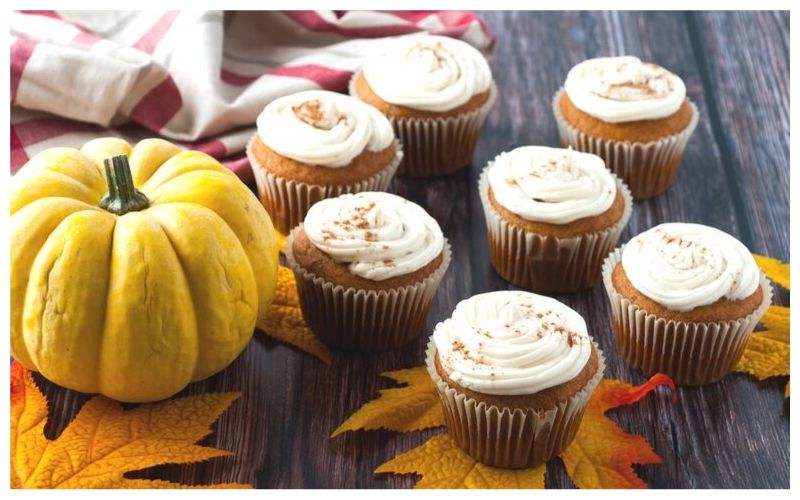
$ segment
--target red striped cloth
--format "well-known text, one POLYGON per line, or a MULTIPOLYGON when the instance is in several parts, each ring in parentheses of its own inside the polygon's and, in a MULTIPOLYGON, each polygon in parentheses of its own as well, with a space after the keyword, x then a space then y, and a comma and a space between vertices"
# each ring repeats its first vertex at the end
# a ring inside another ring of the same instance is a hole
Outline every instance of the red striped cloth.
POLYGON ((424 31, 460 38, 489 54, 496 40, 481 18, 472 13, 457 11, 421 11, 159 12, 93 12, 21 11, 12 13, 10 52, 11 80, 11 168, 12 174, 37 152, 53 146, 80 146, 91 138, 104 135, 120 136, 133 142, 145 137, 161 136, 221 159, 247 182, 252 174, 242 153, 254 129, 255 118, 269 101, 283 95, 316 87, 344 92, 353 71, 389 37, 424 31))

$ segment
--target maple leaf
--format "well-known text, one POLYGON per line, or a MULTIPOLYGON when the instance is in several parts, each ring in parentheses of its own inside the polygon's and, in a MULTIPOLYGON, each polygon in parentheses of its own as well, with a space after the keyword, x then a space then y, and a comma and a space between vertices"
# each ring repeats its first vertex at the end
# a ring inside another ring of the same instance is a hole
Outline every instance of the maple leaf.
MULTIPOLYGON (((765 328, 752 334, 734 371, 749 373, 760 380, 776 376, 788 376, 790 372, 789 358, 790 354, 790 308, 771 304, 760 321, 765 328)), ((753 254, 759 266, 768 277, 789 291, 790 265, 774 258, 753 254)), ((785 389, 785 398, 790 397, 789 384, 788 380, 785 389)))
MULTIPOLYGON (((11 366, 11 487, 16 488, 98 488, 185 487, 173 482, 123 478, 124 473, 167 463, 190 463, 231 454, 227 451, 193 444, 210 434, 210 425, 239 397, 238 393, 204 394, 144 405, 125 411, 115 402, 102 396, 94 397, 85 404, 75 418, 56 440, 48 440, 44 435, 48 402, 33 380, 32 374, 16 361, 11 366)), ((227 487, 250 488, 246 484, 209 485, 209 487, 227 487)))
POLYGON ((270 337, 289 344, 315 356, 329 366, 331 362, 331 352, 316 336, 310 329, 303 318, 299 302, 294 273, 289 268, 279 265, 277 285, 270 313, 256 326, 270 337))
POLYGON ((752 254, 757 264, 766 275, 772 280, 780 285, 788 291, 790 288, 790 265, 779 260, 771 257, 756 254, 752 254))
POLYGON ((422 475, 422 479, 416 483, 415 488, 443 488, 447 489, 462 488, 478 489, 493 488, 544 488, 546 465, 541 465, 535 468, 514 470, 491 467, 478 462, 464 452, 447 433, 434 436, 422 445, 400 455, 378 467, 375 473, 387 473, 404 474, 413 473, 422 475))
MULTIPOLYGON (((603 379, 588 404, 579 430, 573 442, 561 455, 565 468, 577 486, 583 488, 641 488, 647 486, 630 467, 634 463, 660 463, 660 458, 643 437, 626 433, 604 414, 610 409, 634 403, 659 386, 669 386, 676 400, 675 388, 671 378, 662 374, 656 374, 645 383, 635 387, 617 380, 603 379)), ((422 445, 400 455, 378 467, 375 473, 416 474, 423 476, 414 487, 421 488, 544 488, 546 464, 528 469, 513 470, 490 467, 478 462, 462 451, 448 434, 444 433, 433 437, 422 445)), ((380 417, 401 410, 396 405, 402 405, 402 398, 387 401, 380 412, 370 411, 370 418, 364 420, 372 425, 379 422, 380 417)), ((425 367, 401 371, 428 375, 425 367)), ((444 424, 444 417, 440 414, 428 427, 444 424)), ((427 387, 437 397, 432 381, 427 387)), ((346 430, 374 428, 361 425, 346 430)), ((364 407, 341 426, 343 427, 364 409, 364 407)), ((383 396, 367 405, 385 401, 383 396)), ((385 392, 400 390, 392 389, 385 392)))
MULTIPOLYGON (((754 332, 751 336, 734 371, 749 373, 760 380, 776 376, 785 376, 790 374, 789 358, 790 350, 790 308, 780 306, 770 306, 761 319, 761 323, 765 326, 766 330, 754 332)), ((789 398, 789 386, 787 381, 785 396, 789 398)))
POLYGON ((632 463, 643 464, 654 464, 661 463, 661 459, 643 437, 626 433, 604 414, 613 408, 634 403, 659 386, 668 386, 673 393, 673 401, 678 398, 672 380, 664 374, 656 374, 643 384, 635 387, 618 380, 602 379, 586 408, 582 422, 574 440, 560 456, 570 477, 579 488, 646 488, 647 484, 642 481, 631 467, 632 463))
POLYGON ((444 416, 440 401, 434 385, 425 367, 418 367, 409 369, 382 373, 381 375, 406 385, 402 387, 379 390, 380 397, 365 404, 337 428, 330 436, 334 437, 346 431, 362 429, 368 430, 383 429, 404 432, 413 431, 444 425, 444 416))

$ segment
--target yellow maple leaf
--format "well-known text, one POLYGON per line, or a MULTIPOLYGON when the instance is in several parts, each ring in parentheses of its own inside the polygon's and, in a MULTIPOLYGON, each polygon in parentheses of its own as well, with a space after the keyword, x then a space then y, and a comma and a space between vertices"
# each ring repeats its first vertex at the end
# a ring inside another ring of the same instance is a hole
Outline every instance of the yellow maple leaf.
POLYGON ((790 265, 779 260, 771 257, 756 254, 752 254, 757 264, 766 275, 772 280, 788 290, 790 289, 790 265))
MULTIPOLYGON (((790 376, 790 308, 781 306, 771 305, 760 320, 765 329, 753 333, 748 341, 741 358, 734 370, 751 374, 760 380, 776 376, 790 376)), ((769 278, 789 291, 790 265, 770 257, 753 254, 758 265, 769 278)), ((790 397, 789 381, 785 387, 785 398, 790 397)))
MULTIPOLYGON (((617 380, 604 379, 598 387, 588 405, 575 440, 561 455, 568 473, 579 488, 639 488, 647 486, 630 467, 634 463, 660 463, 660 459, 643 437, 626 433, 605 415, 607 410, 623 405, 632 404, 659 386, 668 386, 676 395, 673 381, 667 375, 657 374, 640 386, 632 386, 617 380)), ((500 469, 481 464, 462 451, 448 434, 444 433, 433 437, 422 445, 400 455, 378 467, 375 473, 417 474, 423 477, 414 487, 421 488, 544 488, 546 466, 519 470, 500 469)), ((409 385, 407 387, 383 390, 381 397, 367 403, 340 426, 331 437, 348 430, 385 428, 390 430, 407 431, 444 425, 444 418, 435 388, 424 366, 382 374, 409 385), (430 399, 423 395, 427 391, 439 409, 435 412, 429 405, 430 399), (406 407, 410 401, 416 409, 410 410, 406 407), (399 413, 406 413, 401 419, 394 416, 399 413)))
MULTIPOLYGON (((123 478, 124 473, 167 463, 190 463, 228 455, 228 451, 193 444, 210 434, 210 425, 239 397, 238 393, 205 394, 139 406, 125 412, 118 403, 99 395, 89 400, 58 438, 49 441, 43 434, 47 416, 47 401, 35 383, 30 372, 15 361, 11 366, 11 487, 16 488, 96 488, 183 487, 176 483, 123 478)), ((224 484, 219 487, 250 488, 244 484, 224 484)))
POLYGON ((613 408, 634 403, 660 385, 669 386, 676 399, 675 385, 667 375, 656 374, 645 383, 636 387, 618 380, 603 379, 592 397, 585 411, 582 423, 574 440, 560 456, 570 477, 579 488, 646 488, 647 484, 642 481, 631 467, 632 463, 643 464, 654 464, 661 463, 661 459, 653 450, 647 440, 640 436, 626 433, 604 414, 613 408))
POLYGON ((422 475, 421 480, 416 483, 415 488, 442 488, 446 489, 463 488, 477 489, 496 488, 544 488, 546 465, 541 465, 535 468, 515 470, 490 467, 478 462, 464 452, 446 432, 433 437, 420 446, 402 454, 378 467, 375 473, 416 474, 422 475))
POLYGON ((279 266, 276 290, 270 312, 256 327, 261 330, 270 337, 289 344, 315 356, 327 364, 331 363, 331 352, 316 336, 310 329, 303 318, 296 287, 295 274, 288 268, 284 266, 279 266))
POLYGON ((346 431, 362 429, 368 430, 383 429, 406 432, 444 425, 444 415, 435 387, 425 367, 419 367, 402 370, 382 373, 383 376, 407 385, 403 387, 379 390, 380 397, 365 404, 337 428, 331 435, 332 438, 346 431))
MULTIPOLYGON (((776 376, 785 376, 790 374, 789 356, 790 352, 790 308, 781 306, 770 306, 761 319, 761 323, 765 326, 766 330, 755 332, 751 335, 740 360, 734 370, 748 373, 760 380, 776 376)), ((789 397, 789 387, 787 382, 784 396, 789 397)))

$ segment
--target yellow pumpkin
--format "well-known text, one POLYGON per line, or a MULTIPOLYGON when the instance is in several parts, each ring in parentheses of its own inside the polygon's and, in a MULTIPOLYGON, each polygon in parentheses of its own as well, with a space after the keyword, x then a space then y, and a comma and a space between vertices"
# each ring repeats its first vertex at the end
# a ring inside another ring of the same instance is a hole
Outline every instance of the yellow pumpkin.
POLYGON ((159 400, 175 394, 191 382, 211 376, 233 362, 251 338, 257 321, 267 313, 275 290, 278 260, 277 240, 269 217, 252 192, 231 172, 204 152, 186 151, 160 138, 144 140, 133 147, 118 138, 95 139, 79 149, 53 148, 36 155, 11 180, 11 354, 24 365, 60 385, 83 392, 100 393, 120 401, 139 402, 159 400))

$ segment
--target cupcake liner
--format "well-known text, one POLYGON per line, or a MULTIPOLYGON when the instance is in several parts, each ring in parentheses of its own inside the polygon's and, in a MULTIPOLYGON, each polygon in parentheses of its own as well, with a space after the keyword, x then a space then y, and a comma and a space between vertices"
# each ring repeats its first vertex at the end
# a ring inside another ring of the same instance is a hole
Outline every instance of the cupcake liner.
POLYGON ((560 293, 573 292, 594 286, 600 278, 600 271, 604 259, 617 245, 619 238, 631 215, 633 202, 627 186, 615 175, 615 182, 623 197, 625 210, 617 223, 601 231, 565 238, 534 233, 515 226, 503 218, 492 205, 488 197, 489 189, 488 172, 492 165, 491 161, 481 174, 478 187, 487 225, 490 259, 495 270, 502 278, 520 288, 538 291, 560 293))
MULTIPOLYGON (((411 177, 431 177, 447 175, 458 171, 471 162, 481 128, 497 97, 497 85, 492 81, 488 100, 479 108, 450 117, 442 118, 412 118, 387 116, 405 149, 405 157, 398 170, 397 175, 411 177)), ((349 86, 350 95, 356 97, 355 86, 356 73, 351 80, 349 86)))
POLYGON ((581 390, 549 409, 513 409, 487 404, 469 397, 448 385, 437 372, 435 365, 436 346, 431 338, 426 353, 426 366, 442 401, 447 428, 450 435, 465 452, 477 460, 489 466, 507 468, 527 468, 537 466, 557 456, 571 443, 577 432, 586 406, 593 392, 603 377, 606 359, 596 343, 592 341, 598 355, 598 370, 581 390))
POLYGON ((349 184, 335 185, 324 185, 310 184, 279 176, 266 170, 258 161, 252 151, 253 136, 247 144, 246 151, 256 182, 260 200, 270 216, 275 227, 281 234, 286 234, 303 221, 307 212, 313 204, 322 199, 336 197, 342 194, 369 191, 386 191, 404 156, 402 144, 396 138, 394 141, 396 152, 395 156, 387 166, 369 177, 349 184))
POLYGON ((634 199, 647 199, 662 193, 672 184, 679 168, 685 147, 699 120, 699 112, 695 104, 690 101, 692 116, 689 124, 683 131, 654 141, 646 142, 617 141, 588 135, 569 124, 562 115, 559 104, 564 90, 562 87, 555 95, 553 102, 553 110, 563 146, 569 145, 576 150, 596 154, 604 159, 608 168, 622 179, 629 187, 634 199))
POLYGON ((621 259, 621 248, 610 253, 603 265, 603 279, 612 309, 616 344, 623 357, 630 366, 647 376, 660 372, 669 375, 677 385, 699 385, 716 382, 731 371, 739 360, 753 330, 771 302, 772 288, 762 272, 760 282, 764 297, 762 304, 751 314, 735 320, 701 323, 670 320, 648 313, 617 292, 612 283, 612 272, 621 259))
POLYGON ((438 268, 418 283, 379 291, 348 288, 330 282, 309 272, 299 265, 293 255, 292 244, 301 224, 289 234, 284 250, 287 263, 295 275, 302 312, 305 320, 312 330, 324 343, 344 350, 366 352, 389 350, 403 345, 415 339, 422 333, 431 303, 441 280, 449 265, 451 258, 451 247, 445 238, 442 263, 438 268))

